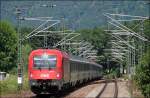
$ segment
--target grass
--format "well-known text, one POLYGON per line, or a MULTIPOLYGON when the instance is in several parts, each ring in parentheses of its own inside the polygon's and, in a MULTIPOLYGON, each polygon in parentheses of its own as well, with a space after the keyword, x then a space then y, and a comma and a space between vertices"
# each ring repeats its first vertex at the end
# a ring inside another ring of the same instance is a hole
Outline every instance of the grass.
MULTIPOLYGON (((11 74, 8 78, 2 81, 0 81, 0 89, 1 95, 4 95, 13 93, 17 93, 18 91, 17 77, 17 75, 13 75, 11 74)), ((29 90, 28 79, 27 74, 28 73, 24 74, 23 86, 22 90, 29 90)))
POLYGON ((132 84, 132 97, 135 98, 144 98, 144 97, 136 82, 133 78, 131 82, 132 84))
POLYGON ((134 77, 133 74, 129 80, 129 76, 126 74, 127 75, 123 75, 122 78, 125 78, 123 79, 128 80, 128 83, 126 84, 130 93, 132 97, 133 98, 144 98, 144 97, 141 92, 137 84, 136 83, 135 79, 134 81, 134 77))

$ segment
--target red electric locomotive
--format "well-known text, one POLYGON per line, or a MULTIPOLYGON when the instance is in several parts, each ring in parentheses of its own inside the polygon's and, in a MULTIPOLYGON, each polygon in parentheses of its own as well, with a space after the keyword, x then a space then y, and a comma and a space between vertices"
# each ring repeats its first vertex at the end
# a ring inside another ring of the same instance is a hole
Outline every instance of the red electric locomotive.
POLYGON ((29 57, 28 72, 29 78, 29 82, 31 89, 31 91, 35 93, 35 94, 50 93, 54 93, 62 89, 63 88, 69 87, 70 85, 73 86, 79 83, 82 83, 89 80, 96 78, 101 77, 101 71, 102 67, 99 65, 95 63, 91 63, 87 61, 80 59, 81 58, 76 59, 71 57, 66 53, 59 50, 53 49, 40 49, 32 51, 29 57))

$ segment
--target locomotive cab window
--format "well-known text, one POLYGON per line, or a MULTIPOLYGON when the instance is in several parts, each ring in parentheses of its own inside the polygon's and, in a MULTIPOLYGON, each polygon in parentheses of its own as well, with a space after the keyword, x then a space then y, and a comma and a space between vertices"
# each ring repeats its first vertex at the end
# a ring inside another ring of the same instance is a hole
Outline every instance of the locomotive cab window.
POLYGON ((34 68, 56 68, 56 63, 57 61, 56 56, 52 55, 48 55, 46 56, 34 56, 33 61, 34 59, 34 66, 33 64, 34 68))

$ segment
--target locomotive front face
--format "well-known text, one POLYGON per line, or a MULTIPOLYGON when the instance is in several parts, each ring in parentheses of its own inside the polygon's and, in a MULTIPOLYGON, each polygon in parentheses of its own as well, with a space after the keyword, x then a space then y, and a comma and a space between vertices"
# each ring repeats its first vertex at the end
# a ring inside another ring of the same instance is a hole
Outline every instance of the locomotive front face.
POLYGON ((31 53, 31 55, 29 59, 29 79, 33 79, 40 80, 40 79, 45 80, 51 80, 55 79, 58 80, 62 78, 61 62, 61 56, 58 52, 57 54, 57 51, 47 51, 49 50, 45 51, 47 50, 44 51, 40 50, 42 51, 38 51, 31 53))
POLYGON ((56 50, 43 49, 39 49, 37 50, 32 51, 29 57, 28 72, 28 74, 31 90, 33 92, 36 94, 44 93, 48 92, 52 92, 56 90, 60 89, 61 86, 60 86, 63 75, 62 77, 62 56, 60 51, 56 50))

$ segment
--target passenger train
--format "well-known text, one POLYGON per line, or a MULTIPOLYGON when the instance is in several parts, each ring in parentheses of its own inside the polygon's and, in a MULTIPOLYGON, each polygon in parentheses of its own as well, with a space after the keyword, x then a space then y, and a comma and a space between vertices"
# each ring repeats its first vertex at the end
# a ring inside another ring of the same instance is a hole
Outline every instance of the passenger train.
POLYGON ((32 92, 36 94, 55 93, 61 90, 66 89, 72 86, 75 86, 79 84, 87 82, 94 79, 99 78, 102 76, 102 66, 98 64, 93 62, 89 62, 89 61, 82 58, 78 57, 71 56, 65 52, 55 49, 38 49, 33 51, 32 51, 29 56, 28 69, 29 84, 32 92))

